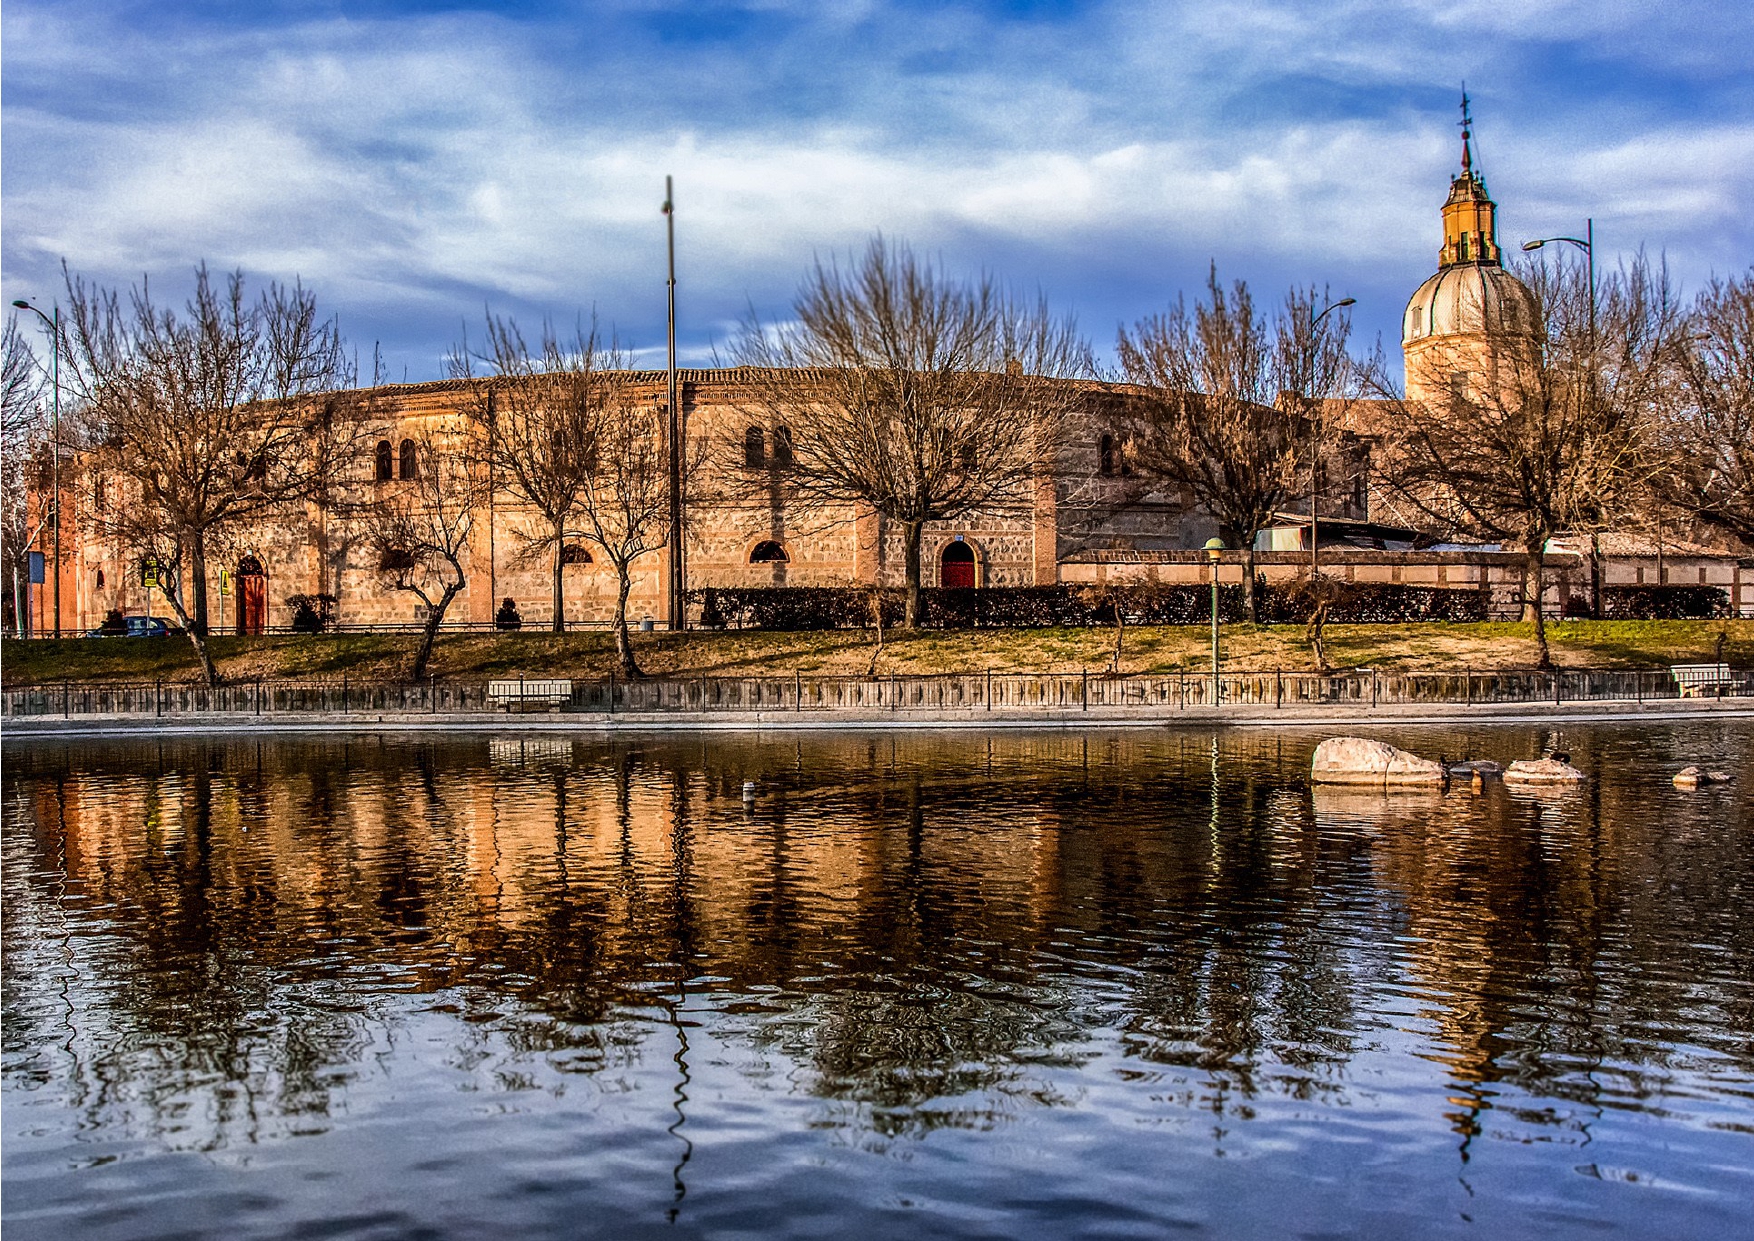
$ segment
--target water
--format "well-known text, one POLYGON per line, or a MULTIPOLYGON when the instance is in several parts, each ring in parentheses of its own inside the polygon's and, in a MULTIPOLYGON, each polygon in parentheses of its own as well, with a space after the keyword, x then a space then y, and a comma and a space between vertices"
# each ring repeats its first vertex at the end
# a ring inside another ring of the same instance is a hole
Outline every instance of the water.
POLYGON ((1557 741, 1595 779, 1579 792, 1311 793, 1303 777, 1318 734, 1294 731, 839 734, 629 738, 220 740, 8 743, 4 752, 4 1226, 16 1238, 647 1236, 1702 1236, 1749 1235, 1754 1188, 1754 724, 1715 721, 1673 726, 1375 730, 1424 753, 1514 759, 1557 741), (1667 777, 1695 760, 1736 771, 1736 785, 1682 793, 1667 777))

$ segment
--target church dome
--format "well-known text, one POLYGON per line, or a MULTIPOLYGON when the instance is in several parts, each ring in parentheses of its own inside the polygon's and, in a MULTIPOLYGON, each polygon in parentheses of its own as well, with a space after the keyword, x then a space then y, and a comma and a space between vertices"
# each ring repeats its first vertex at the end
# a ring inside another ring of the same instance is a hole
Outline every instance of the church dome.
POLYGON ((1429 337, 1468 334, 1527 337, 1538 334, 1539 315, 1533 294, 1519 279, 1496 263, 1470 263, 1445 266, 1422 283, 1409 300, 1404 317, 1403 344, 1411 344, 1429 337))

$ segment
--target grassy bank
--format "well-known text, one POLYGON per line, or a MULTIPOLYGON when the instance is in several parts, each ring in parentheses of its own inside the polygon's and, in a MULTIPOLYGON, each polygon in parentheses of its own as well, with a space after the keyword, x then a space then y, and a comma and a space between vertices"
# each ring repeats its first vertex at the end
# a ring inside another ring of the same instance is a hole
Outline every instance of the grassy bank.
MULTIPOLYGON (((792 672, 861 675, 871 666, 871 636, 858 632, 740 632, 636 635, 639 662, 650 674, 686 676, 788 675, 792 672)), ((878 671, 900 675, 984 671, 1101 671, 1114 649, 1112 629, 1040 629, 890 633, 878 671)), ((1504 669, 1533 667, 1537 659, 1531 626, 1507 623, 1330 626, 1326 639, 1333 664, 1384 669, 1504 669)), ((1554 658, 1562 667, 1653 668, 1711 659, 1720 633, 1727 636, 1725 658, 1739 668, 1754 664, 1754 621, 1577 622, 1549 625, 1554 658)), ((415 638, 383 635, 274 636, 213 638, 215 660, 225 678, 400 679, 411 662, 415 638)), ((78 639, 0 643, 0 674, 8 685, 57 680, 190 679, 199 675, 192 649, 185 639, 78 639)), ((431 671, 442 677, 479 679, 504 675, 606 677, 614 664, 612 639, 604 632, 446 636, 439 640, 431 671)), ((1315 665, 1301 626, 1224 626, 1224 660, 1231 669, 1312 670, 1315 665)), ((1200 627, 1154 627, 1127 630, 1122 671, 1148 674, 1205 665, 1209 659, 1209 631, 1200 627)))

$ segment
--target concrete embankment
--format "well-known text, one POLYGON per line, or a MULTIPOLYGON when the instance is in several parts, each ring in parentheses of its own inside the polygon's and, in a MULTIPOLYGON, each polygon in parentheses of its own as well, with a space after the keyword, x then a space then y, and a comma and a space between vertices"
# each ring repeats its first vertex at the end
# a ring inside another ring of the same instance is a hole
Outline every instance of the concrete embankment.
POLYGON ((48 737, 351 732, 459 732, 464 733, 824 730, 1170 727, 1350 727, 1367 724, 1462 724, 1568 722, 1662 722, 1710 719, 1754 719, 1754 698, 1643 701, 1623 700, 1472 705, 1443 703, 1273 707, 1251 704, 1226 707, 1000 710, 826 711, 820 710, 464 713, 384 712, 191 713, 162 716, 132 715, 20 716, 0 723, 0 736, 7 740, 48 737))

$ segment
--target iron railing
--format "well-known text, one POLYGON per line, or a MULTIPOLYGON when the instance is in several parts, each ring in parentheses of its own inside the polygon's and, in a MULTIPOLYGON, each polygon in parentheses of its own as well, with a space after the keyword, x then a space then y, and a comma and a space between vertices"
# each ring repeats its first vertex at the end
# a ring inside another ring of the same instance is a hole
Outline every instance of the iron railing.
MULTIPOLYGON (((956 712, 1060 713, 1146 709, 1154 713, 1215 705, 1210 675, 1192 667, 1186 671, 1146 675, 988 673, 873 677, 813 675, 572 680, 572 697, 558 709, 575 713, 881 713, 956 712)), ((488 682, 433 677, 421 682, 342 679, 233 681, 214 687, 187 680, 86 683, 67 681, 5 687, 0 693, 0 717, 382 714, 461 715, 507 709, 504 700, 490 695, 488 682)), ((1669 670, 1568 669, 1557 671, 1350 672, 1330 674, 1272 671, 1226 673, 1219 678, 1218 705, 1278 709, 1323 705, 1475 705, 1665 700, 1681 696, 1669 670)), ((1754 672, 1741 670, 1706 695, 1754 698, 1754 672)))

